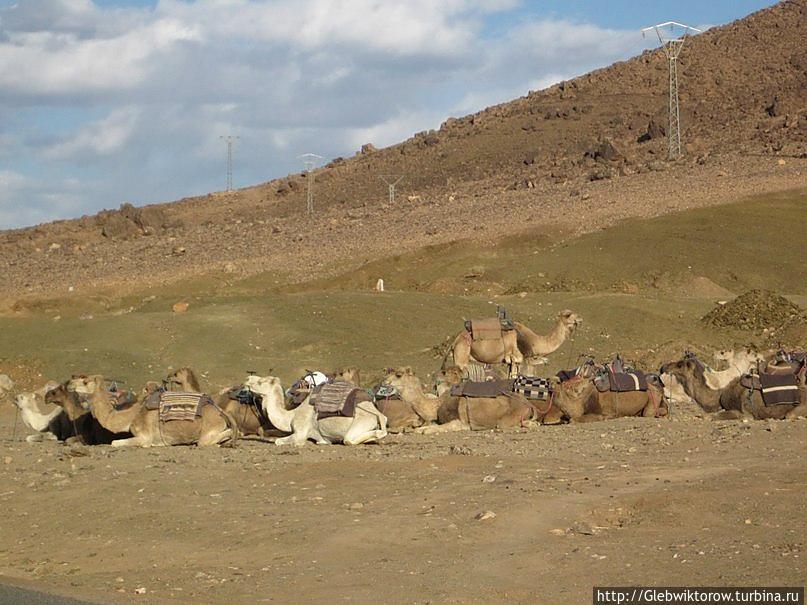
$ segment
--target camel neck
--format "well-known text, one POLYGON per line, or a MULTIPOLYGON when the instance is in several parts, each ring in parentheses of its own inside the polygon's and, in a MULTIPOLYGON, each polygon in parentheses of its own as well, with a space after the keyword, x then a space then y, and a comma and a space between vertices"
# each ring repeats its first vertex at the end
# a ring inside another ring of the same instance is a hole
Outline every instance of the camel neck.
POLYGON ((679 378, 686 393, 691 397, 707 412, 716 411, 720 406, 720 391, 711 389, 706 382, 705 375, 701 371, 690 376, 680 377, 679 378))
POLYGON ((115 410, 107 393, 103 389, 94 392, 89 398, 92 414, 101 425, 108 430, 114 433, 128 432, 132 422, 139 412, 141 408, 141 404, 136 404, 124 410, 115 410))
MULTIPOLYGON (((283 432, 292 432, 292 419, 294 414, 294 410, 285 410, 283 392, 280 387, 277 387, 266 393, 260 393, 263 398, 263 402, 262 406, 267 416, 274 427, 283 432)), ((306 405, 305 401, 302 405, 306 405)))
POLYGON ((43 414, 36 410, 28 408, 21 408, 21 417, 24 424, 33 430, 40 432, 46 429, 50 423, 61 411, 59 408, 47 414, 43 414))

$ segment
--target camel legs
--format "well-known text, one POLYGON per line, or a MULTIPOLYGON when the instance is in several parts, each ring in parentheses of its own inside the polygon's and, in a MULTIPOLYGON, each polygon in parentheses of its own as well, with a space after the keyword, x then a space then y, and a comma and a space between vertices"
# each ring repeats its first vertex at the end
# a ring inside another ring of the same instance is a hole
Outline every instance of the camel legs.
POLYGON ((799 418, 807 418, 807 403, 802 403, 791 410, 783 417, 787 420, 791 420, 799 418))
POLYGON ((201 435, 197 443, 198 446, 206 446, 219 444, 227 441, 233 439, 233 432, 231 428, 228 427, 218 431, 211 431, 201 435))
POLYGON ((347 432, 342 439, 343 444, 348 445, 357 445, 372 441, 377 441, 387 436, 387 417, 374 409, 370 410, 363 407, 358 407, 354 419, 347 432))
POLYGON ((29 443, 40 442, 44 441, 59 440, 53 433, 47 432, 42 433, 38 433, 26 436, 25 440, 29 443))
POLYGON ((114 440, 111 442, 111 446, 116 447, 127 447, 131 446, 140 447, 150 447, 154 445, 152 442, 144 440, 142 437, 136 436, 131 438, 114 440))
POLYGON ((459 431, 470 430, 470 426, 459 419, 456 419, 443 424, 422 426, 414 429, 415 433, 428 435, 439 434, 449 432, 455 432, 459 431))

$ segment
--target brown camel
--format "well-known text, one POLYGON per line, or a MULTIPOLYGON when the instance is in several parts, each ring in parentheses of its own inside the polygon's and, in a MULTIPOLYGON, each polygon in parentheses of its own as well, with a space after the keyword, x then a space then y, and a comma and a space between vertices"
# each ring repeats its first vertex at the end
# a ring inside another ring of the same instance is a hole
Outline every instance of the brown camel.
POLYGON ((549 402, 537 402, 529 401, 519 393, 502 394, 494 398, 473 398, 451 395, 451 387, 460 383, 464 374, 459 367, 451 366, 440 371, 436 378, 440 404, 436 413, 437 425, 419 427, 416 432, 428 434, 466 430, 486 430, 500 428, 512 428, 523 427, 533 423, 553 424, 560 421, 560 411, 549 402))
POLYGON ((765 419, 793 419, 807 416, 807 386, 800 385, 798 391, 801 404, 795 405, 778 405, 766 406, 759 391, 746 389, 741 382, 741 377, 736 378, 721 390, 712 390, 707 384, 703 366, 689 356, 678 361, 666 364, 660 369, 676 377, 688 395, 697 402, 704 411, 714 414, 714 419, 738 419, 742 418, 765 419))
POLYGON ((456 336, 443 361, 443 368, 455 365, 465 370, 472 359, 482 364, 497 364, 520 365, 527 358, 544 356, 557 350, 582 321, 579 315, 569 310, 565 310, 558 314, 554 329, 546 336, 538 335, 521 322, 513 322, 515 330, 501 331, 501 337, 487 340, 474 340, 472 335, 465 329, 456 336))
POLYGON ((266 437, 271 436, 281 436, 286 434, 274 427, 261 407, 260 397, 248 391, 240 385, 220 392, 215 399, 216 405, 235 420, 241 435, 266 437))
POLYGON ((663 398, 663 392, 650 384, 646 391, 612 392, 613 391, 599 392, 591 379, 583 376, 575 376, 556 385, 553 402, 566 418, 572 422, 589 422, 628 416, 658 417, 667 415, 668 410, 663 398))
POLYGON ((67 389, 77 394, 83 408, 89 410, 102 426, 113 432, 130 431, 134 437, 127 439, 117 439, 111 442, 113 446, 136 446, 145 447, 171 445, 185 445, 196 444, 200 446, 219 444, 225 442, 234 443, 238 437, 237 424, 230 416, 214 405, 206 405, 202 407, 201 416, 190 420, 175 420, 163 423, 159 418, 160 412, 157 408, 152 410, 138 402, 125 407, 116 408, 105 387, 103 377, 97 375, 77 377, 68 382, 67 389))
POLYGON ((433 395, 424 392, 422 383, 414 374, 410 366, 396 369, 387 369, 387 375, 382 379, 381 386, 390 389, 394 389, 396 396, 378 398, 375 403, 378 410, 387 417, 387 431, 392 432, 398 432, 428 424, 437 419, 437 410, 441 403, 439 399, 433 395))

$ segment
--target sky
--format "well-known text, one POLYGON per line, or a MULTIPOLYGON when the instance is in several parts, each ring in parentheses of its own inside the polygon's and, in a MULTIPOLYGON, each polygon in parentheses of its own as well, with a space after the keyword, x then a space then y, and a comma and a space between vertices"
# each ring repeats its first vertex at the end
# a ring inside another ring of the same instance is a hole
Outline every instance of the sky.
POLYGON ((327 159, 353 155, 365 142, 387 147, 420 131, 438 127, 447 117, 465 115, 656 47, 657 39, 641 37, 640 28, 673 19, 702 29, 740 18, 773 2, 753 0, 679 0, 675 3, 647 0, 0 0, 0 230, 89 214, 127 202, 141 205, 223 190, 226 184, 226 134, 235 136, 233 179, 238 188, 302 170, 301 153, 317 153, 327 159))

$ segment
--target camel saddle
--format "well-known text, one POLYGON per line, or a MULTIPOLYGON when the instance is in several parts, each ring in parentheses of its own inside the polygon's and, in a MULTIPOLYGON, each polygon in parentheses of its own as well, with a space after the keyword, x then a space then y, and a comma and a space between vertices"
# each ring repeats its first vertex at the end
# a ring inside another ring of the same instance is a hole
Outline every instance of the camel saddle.
POLYGON ((480 398, 494 398, 501 395, 512 395, 514 380, 492 380, 482 382, 464 381, 451 387, 450 396, 455 397, 480 398))
POLYGON ((373 393, 374 401, 387 400, 401 400, 400 394, 396 388, 392 386, 382 384, 377 387, 373 393))
POLYGON ((358 403, 373 401, 371 396, 363 389, 350 382, 344 381, 336 381, 315 387, 310 396, 310 401, 317 413, 317 418, 321 419, 338 416, 351 417, 355 416, 355 408, 358 403))
POLYGON ((623 372, 615 373, 609 368, 607 373, 598 375, 594 380, 595 387, 601 392, 623 392, 646 391, 648 387, 648 382, 645 373, 639 370, 629 369, 623 372))
POLYGON ((511 331, 516 328, 510 319, 496 318, 466 320, 465 325, 465 329, 470 334, 473 341, 490 340, 500 340, 504 331, 511 331))
POLYGON ((765 369, 758 374, 746 374, 740 378, 741 385, 750 391, 760 391, 765 406, 786 405, 798 405, 800 400, 798 375, 794 371, 790 362, 779 365, 768 364, 765 369))
POLYGON ((198 393, 192 393, 165 391, 157 391, 146 398, 143 404, 147 410, 159 410, 159 421, 166 422, 180 420, 193 420, 201 416, 203 408, 207 405, 214 405, 213 399, 209 395, 198 393))
POLYGON ((518 375, 515 379, 513 385, 514 391, 522 395, 528 400, 540 400, 544 401, 548 399, 552 396, 553 391, 550 380, 545 378, 528 376, 523 375, 518 375))

